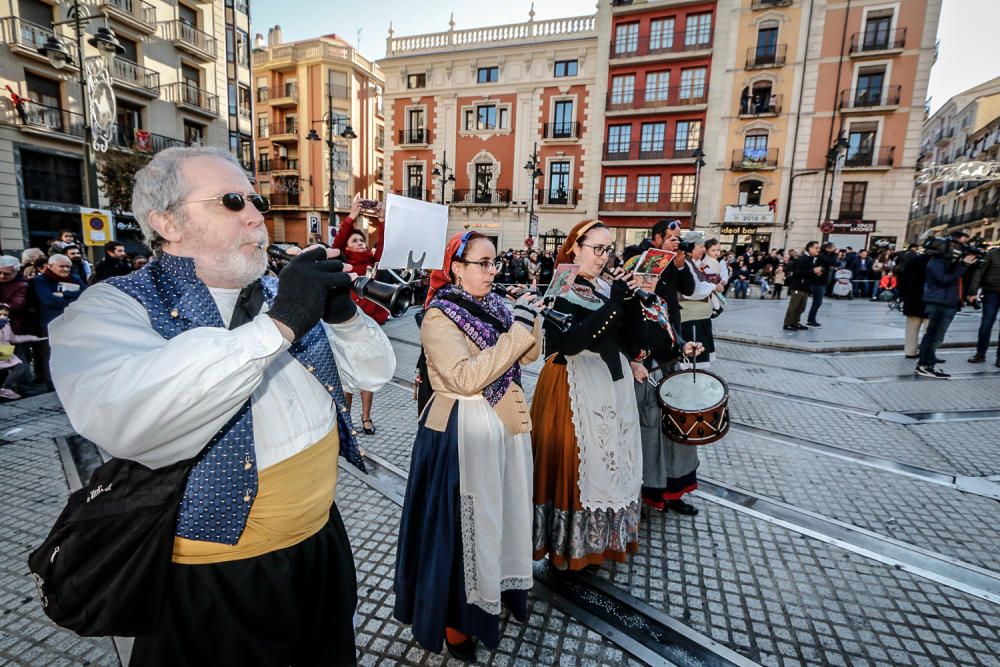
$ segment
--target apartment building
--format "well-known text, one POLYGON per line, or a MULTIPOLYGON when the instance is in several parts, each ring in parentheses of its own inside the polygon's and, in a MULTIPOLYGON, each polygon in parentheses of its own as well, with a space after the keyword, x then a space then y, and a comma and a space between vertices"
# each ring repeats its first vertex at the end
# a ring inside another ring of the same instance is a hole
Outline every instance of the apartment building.
POLYGON ((612 0, 610 7, 598 6, 599 18, 609 11, 610 35, 599 47, 608 64, 599 206, 600 218, 615 229, 618 245, 633 244, 649 234, 649 230, 658 219, 674 217, 690 228, 695 211, 697 181, 702 163, 717 20, 717 3, 670 0, 612 0))
MULTIPOLYGON (((231 0, 168 2, 161 0, 100 0, 86 7, 93 19, 84 23, 84 59, 99 57, 97 50, 85 42, 106 21, 125 51, 112 62, 111 75, 116 107, 116 121, 109 150, 159 151, 166 147, 199 143, 232 148, 251 175, 249 81, 248 2, 231 0)), ((6 0, 0 7, 0 89, 0 239, 3 250, 16 251, 28 246, 42 247, 63 228, 81 231, 80 207, 86 196, 88 167, 84 159, 85 126, 76 53, 76 37, 71 25, 53 25, 65 21, 72 4, 37 0, 6 0), (59 70, 37 51, 53 34, 64 41, 74 61, 59 70), (14 95, 27 100, 20 110, 14 107, 14 95)), ((128 246, 137 246, 141 235, 135 222, 126 212, 116 215, 115 232, 128 246)), ((107 200, 99 194, 97 205, 107 200)))
POLYGON ((449 205, 449 233, 474 229, 492 238, 500 248, 521 247, 531 234, 543 249, 556 249, 575 222, 596 216, 606 61, 600 52, 596 16, 535 21, 533 9, 527 22, 458 31, 452 19, 446 32, 399 37, 390 30, 384 59, 379 62, 386 79, 387 130, 391 141, 386 159, 386 176, 392 193, 449 205))
POLYGON ((339 217, 347 213, 356 192, 367 198, 382 199, 384 190, 385 124, 383 118, 383 76, 377 64, 364 58, 351 44, 333 34, 314 39, 283 43, 280 25, 269 30, 266 43, 262 35, 257 35, 253 54, 255 107, 254 126, 260 192, 270 197, 273 213, 267 221, 272 239, 303 244, 313 240, 329 240, 330 185, 333 189, 333 207, 339 217))
MULTIPOLYGON (((919 167, 943 166, 974 162, 996 163, 1000 158, 1000 76, 953 96, 923 122, 919 167)), ((986 178, 976 179, 977 173, 971 172, 963 180, 951 179, 944 181, 917 181, 914 188, 907 240, 916 241, 926 235, 944 235, 965 228, 991 242, 999 241, 998 224, 1000 220, 1000 182, 986 178)))

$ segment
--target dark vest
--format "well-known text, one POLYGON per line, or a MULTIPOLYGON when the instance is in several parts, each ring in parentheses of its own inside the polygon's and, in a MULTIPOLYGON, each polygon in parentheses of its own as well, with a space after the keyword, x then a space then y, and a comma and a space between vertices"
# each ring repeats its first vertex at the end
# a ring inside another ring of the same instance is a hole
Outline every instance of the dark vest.
MULTIPOLYGON (((237 543, 244 529, 258 486, 251 402, 249 398, 232 418, 211 440, 203 458, 193 467, 187 482, 176 525, 176 535, 189 539, 233 545, 237 543)), ((134 298, 147 310, 153 329, 167 340, 197 327, 226 328, 209 288, 196 276, 193 259, 163 254, 142 269, 126 276, 110 278, 106 282, 134 298)), ((365 469, 344 397, 333 353, 322 324, 318 325, 292 345, 289 351, 324 386, 337 407, 340 454, 361 470, 365 469)), ((276 292, 277 280, 266 276, 263 280, 266 301, 270 304, 276 292)))

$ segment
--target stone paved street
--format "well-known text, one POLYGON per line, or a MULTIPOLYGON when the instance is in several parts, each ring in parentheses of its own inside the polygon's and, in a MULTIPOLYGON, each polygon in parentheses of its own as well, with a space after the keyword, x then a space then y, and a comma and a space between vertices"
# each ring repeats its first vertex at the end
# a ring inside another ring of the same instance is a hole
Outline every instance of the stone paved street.
MULTIPOLYGON (((901 358, 901 325, 881 304, 833 302, 821 312, 824 329, 797 340, 774 330, 784 303, 737 302, 721 319, 723 336, 711 368, 732 383, 731 405, 734 430, 721 442, 701 449, 703 488, 692 498, 702 511, 694 518, 643 512, 639 553, 626 564, 603 569, 597 577, 675 620, 762 665, 1000 665, 1000 371, 991 365, 967 365, 968 348, 943 348, 947 369, 957 375, 952 382, 913 379, 911 361, 901 358), (966 422, 967 410, 993 410, 966 422)), ((68 494, 74 472, 68 476, 55 439, 73 432, 54 394, 0 405, 0 480, 7 491, 0 515, 0 665, 120 665, 119 657, 111 640, 79 638, 50 624, 42 613, 24 563, 27 554, 46 533, 68 494)), ((458 665, 423 651, 390 615, 399 506, 361 478, 341 473, 337 496, 354 548, 360 592, 357 633, 361 665, 458 665)), ((480 665, 630 665, 642 662, 541 595, 532 595, 529 623, 507 622, 498 651, 479 654, 480 665)), ((416 420, 411 385, 418 353, 418 332, 411 316, 386 324, 398 358, 396 380, 376 395, 374 417, 379 433, 361 440, 367 451, 404 471, 408 469, 416 420)), ((967 342, 975 321, 957 321, 955 343, 967 342)), ((541 363, 527 367, 523 384, 531 395, 541 363)))

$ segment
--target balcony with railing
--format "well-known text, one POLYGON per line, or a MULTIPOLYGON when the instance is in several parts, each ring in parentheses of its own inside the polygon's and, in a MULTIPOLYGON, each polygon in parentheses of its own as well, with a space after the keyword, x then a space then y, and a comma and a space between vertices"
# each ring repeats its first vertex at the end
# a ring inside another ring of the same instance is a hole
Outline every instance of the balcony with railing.
POLYGON ((580 124, 575 122, 556 122, 552 123, 543 123, 543 139, 548 140, 576 140, 580 138, 580 124))
POLYGON ((479 28, 457 30, 453 27, 446 31, 409 36, 396 37, 391 29, 386 42, 386 58, 423 53, 445 52, 449 53, 459 50, 481 49, 517 45, 536 45, 547 42, 597 37, 596 16, 592 15, 543 20, 532 20, 515 24, 496 25, 479 28))
POLYGON ((751 10, 754 11, 791 6, 792 4, 792 0, 752 0, 751 5, 751 10))
POLYGON ((537 204, 543 206, 576 206, 578 202, 578 191, 574 189, 569 189, 558 188, 554 189, 538 189, 536 199, 537 204))
POLYGON ((113 61, 111 69, 113 81, 123 85, 136 92, 154 98, 159 96, 160 90, 160 80, 158 72, 126 60, 121 57, 117 57, 113 61))
POLYGON ((901 85, 891 85, 884 88, 878 87, 849 89, 840 92, 840 98, 839 107, 842 111, 883 109, 898 107, 901 99, 901 85))
POLYGON ((298 101, 298 89, 297 82, 287 82, 282 85, 272 88, 267 89, 270 95, 269 99, 265 100, 274 108, 288 108, 296 106, 298 101))
POLYGON ((217 53, 217 40, 210 35, 181 20, 161 21, 163 38, 173 43, 176 48, 207 61, 215 61, 217 53))
POLYGON ((702 85, 691 85, 665 86, 653 89, 640 89, 610 92, 607 97, 607 112, 622 115, 628 112, 639 112, 651 109, 667 109, 674 107, 686 110, 693 106, 707 104, 707 85, 702 85))
POLYGON ((300 206, 298 205, 300 200, 298 191, 286 192, 273 192, 267 195, 272 207, 278 209, 294 207, 300 206))
POLYGON ((169 148, 191 146, 189 142, 127 126, 115 125, 112 133, 111 144, 120 148, 151 153, 157 153, 169 148))
POLYGON ((275 123, 272 129, 270 138, 273 143, 292 143, 298 141, 298 126, 297 119, 293 118, 288 118, 282 123, 275 123))
POLYGON ((54 33, 53 29, 15 16, 9 16, 2 19, 3 31, 3 41, 9 45, 11 49, 23 55, 28 55, 48 63, 46 58, 38 52, 38 48, 43 46, 54 33))
POLYGON ((787 44, 774 44, 747 48, 746 62, 745 69, 757 69, 784 66, 786 62, 787 44))
POLYGON ((954 128, 948 128, 939 130, 935 137, 934 141, 936 145, 944 144, 951 140, 954 136, 955 133, 954 128))
POLYGON ((188 83, 178 82, 164 85, 161 89, 165 91, 166 99, 185 109, 206 115, 218 116, 218 96, 188 83))
POLYGON ((511 202, 511 191, 508 189, 486 189, 479 188, 475 189, 454 189, 452 205, 483 206, 509 206, 511 202))
POLYGON ((408 129, 403 129, 398 131, 398 143, 401 145, 425 145, 431 143, 431 134, 429 130, 424 128, 412 128, 408 129))
POLYGON ((903 27, 891 32, 875 30, 852 34, 849 53, 853 57, 875 55, 886 55, 887 52, 902 51, 905 47, 907 32, 907 28, 903 27))
POLYGON ((656 212, 660 213, 675 212, 690 212, 692 208, 693 198, 687 199, 682 194, 672 199, 667 191, 662 192, 604 192, 600 194, 599 211, 632 213, 639 212, 656 212))
POLYGON ((612 60, 649 56, 661 56, 690 57, 693 52, 712 50, 712 32, 704 30, 696 31, 678 31, 671 33, 643 34, 612 41, 610 55, 612 60))
POLYGON ((298 173, 299 165, 299 158, 293 158, 277 157, 269 162, 270 173, 277 176, 282 175, 293 175, 298 173))
POLYGON ((429 202, 433 200, 433 195, 432 191, 423 189, 418 187, 413 187, 400 190, 395 190, 394 194, 423 201, 429 202))
POLYGON ((100 4, 106 16, 142 32, 149 34, 156 33, 156 11, 153 5, 143 0, 100 0, 100 4))
POLYGON ((690 147, 686 144, 678 147, 673 138, 656 140, 640 140, 629 142, 610 142, 603 145, 603 161, 668 160, 689 161, 693 159, 698 146, 690 147))
POLYGON ((731 168, 737 171, 750 171, 776 169, 778 165, 778 149, 745 149, 734 150, 731 168))
POLYGON ((895 146, 880 146, 852 151, 849 149, 844 161, 844 169, 888 168, 893 166, 894 158, 895 146))
POLYGON ((42 133, 46 135, 62 135, 79 139, 85 139, 85 129, 84 116, 79 113, 73 112, 57 107, 44 105, 30 100, 24 108, 24 116, 19 113, 14 114, 16 121, 25 131, 42 133))
POLYGON ((741 107, 738 114, 740 118, 751 118, 773 116, 781 114, 783 95, 763 94, 761 95, 753 95, 747 99, 741 102, 741 107))

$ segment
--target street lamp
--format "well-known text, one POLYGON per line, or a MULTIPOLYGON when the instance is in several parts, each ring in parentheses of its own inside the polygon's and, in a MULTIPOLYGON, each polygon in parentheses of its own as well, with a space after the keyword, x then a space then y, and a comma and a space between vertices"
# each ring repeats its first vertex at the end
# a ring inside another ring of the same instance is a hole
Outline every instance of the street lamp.
POLYGON ((534 213, 534 206, 536 194, 535 188, 538 177, 545 173, 539 168, 539 157, 537 153, 537 142, 535 142, 533 151, 523 168, 528 172, 530 184, 530 190, 531 194, 529 204, 529 227, 528 234, 529 238, 533 238, 537 236, 538 232, 538 222, 534 213))
MULTIPOLYGON (((836 180, 841 170, 843 164, 841 160, 849 146, 848 140, 844 137, 843 132, 840 132, 836 141, 828 152, 826 168, 824 172, 823 187, 825 190, 826 180, 826 173, 832 168, 832 174, 826 210, 826 220, 829 220, 832 213, 833 198, 836 185, 836 180)), ((822 222, 823 218, 821 216, 817 223, 818 225, 822 222)), ((822 206, 820 211, 822 214, 822 206)))
POLYGON ((442 161, 438 163, 434 163, 434 168, 432 171, 432 176, 438 178, 441 188, 441 204, 445 204, 445 189, 448 182, 455 184, 456 180, 453 168, 447 163, 446 156, 446 151, 443 151, 442 161))
MULTIPOLYGON (((106 23, 107 19, 101 12, 91 16, 91 10, 77 0, 73 0, 67 12, 68 19, 52 23, 53 28, 62 25, 71 25, 75 36, 76 61, 79 65, 79 84, 81 88, 81 101, 83 113, 85 177, 84 202, 88 208, 97 207, 99 200, 96 169, 93 151, 105 152, 109 145, 116 117, 116 99, 112 88, 110 70, 116 55, 124 54, 125 50, 106 23), (83 50, 84 25, 95 18, 103 18, 105 22, 87 42, 98 50, 100 57, 85 58, 83 50)), ((38 50, 56 70, 74 64, 74 59, 64 42, 53 33, 38 50)))
POLYGON ((701 169, 706 163, 704 159, 705 154, 700 147, 691 154, 695 160, 696 172, 695 176, 694 189, 691 216, 691 229, 696 230, 696 223, 698 196, 700 183, 700 173, 701 169))
MULTIPOLYGON (((336 202, 335 197, 334 156, 336 145, 334 141, 334 125, 340 126, 343 121, 344 129, 337 134, 342 138, 350 140, 356 139, 357 135, 354 131, 347 116, 338 113, 333 110, 333 98, 331 94, 328 98, 329 110, 323 115, 322 119, 313 123, 325 123, 327 129, 328 165, 328 206, 329 226, 332 231, 336 231, 338 227, 335 209, 336 202)), ((322 141, 315 128, 311 128, 307 134, 306 139, 310 141, 322 141)))

